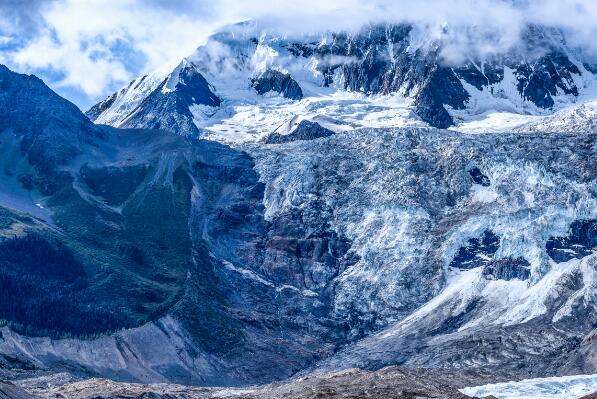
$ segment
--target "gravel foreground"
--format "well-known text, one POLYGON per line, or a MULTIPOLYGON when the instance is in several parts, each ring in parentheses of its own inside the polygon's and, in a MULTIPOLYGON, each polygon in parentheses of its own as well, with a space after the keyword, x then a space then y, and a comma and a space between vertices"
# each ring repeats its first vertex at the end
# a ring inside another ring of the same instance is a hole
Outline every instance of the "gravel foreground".
POLYGON ((293 379, 288 381, 250 388, 211 388, 193 387, 170 384, 143 384, 121 383, 103 379, 88 379, 53 387, 51 378, 39 378, 19 381, 15 384, 8 382, 0 383, 0 399, 180 399, 229 398, 243 399, 304 398, 369 398, 422 399, 427 398, 462 399, 473 398, 460 392, 459 388, 495 381, 495 376, 477 373, 453 372, 440 370, 404 369, 397 367, 389 367, 372 372, 354 369, 293 379))

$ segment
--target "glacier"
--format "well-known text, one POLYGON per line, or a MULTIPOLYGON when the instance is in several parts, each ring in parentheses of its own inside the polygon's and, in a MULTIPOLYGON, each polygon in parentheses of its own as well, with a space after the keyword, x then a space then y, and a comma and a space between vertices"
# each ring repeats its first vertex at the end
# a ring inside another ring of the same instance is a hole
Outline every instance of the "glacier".
POLYGON ((580 398, 581 396, 588 395, 597 391, 597 375, 581 375, 575 376, 531 379, 514 382, 494 384, 476 387, 465 388, 460 391, 471 396, 483 397, 492 395, 499 399, 557 399, 580 398))

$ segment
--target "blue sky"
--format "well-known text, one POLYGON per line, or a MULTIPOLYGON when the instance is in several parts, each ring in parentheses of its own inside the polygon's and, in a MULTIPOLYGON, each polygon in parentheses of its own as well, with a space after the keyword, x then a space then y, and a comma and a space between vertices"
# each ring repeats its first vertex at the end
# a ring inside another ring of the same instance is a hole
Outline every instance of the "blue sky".
POLYGON ((108 0, 0 0, 0 62, 19 72, 36 74, 46 81, 52 88, 84 109, 116 90, 137 76, 173 59, 179 59, 191 52, 214 28, 208 19, 211 11, 199 1, 174 0, 170 1, 108 0))
POLYGON ((442 38, 447 56, 458 59, 472 53, 502 51, 516 44, 522 26, 529 23, 545 24, 566 30, 571 43, 597 55, 597 0, 304 0, 299 2, 294 0, 6 0, 0 0, 0 62, 19 72, 36 74, 59 93, 85 109, 138 76, 167 63, 172 63, 189 54, 215 30, 223 25, 249 19, 258 19, 266 26, 292 36, 328 30, 344 30, 357 29, 366 23, 383 22, 405 22, 419 24, 427 29, 428 35, 442 38))

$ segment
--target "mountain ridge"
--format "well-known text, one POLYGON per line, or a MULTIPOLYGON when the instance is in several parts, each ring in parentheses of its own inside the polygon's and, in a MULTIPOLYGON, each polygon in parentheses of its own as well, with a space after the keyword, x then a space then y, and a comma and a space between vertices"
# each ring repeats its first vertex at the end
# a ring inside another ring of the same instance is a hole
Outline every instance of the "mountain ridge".
MULTIPOLYGON (((305 95, 289 97, 296 100, 320 97, 331 90, 367 95, 396 95, 412 102, 407 108, 413 114, 410 118, 418 121, 421 126, 448 128, 471 119, 482 117, 483 107, 491 106, 521 114, 545 114, 566 104, 574 104, 595 78, 589 63, 575 57, 561 34, 545 27, 530 26, 525 29, 521 45, 516 46, 507 53, 489 56, 485 59, 467 59, 459 65, 452 65, 443 60, 440 43, 417 43, 416 27, 408 25, 373 25, 355 33, 331 33, 300 39, 287 38, 261 32, 258 23, 246 23, 228 27, 213 35, 188 58, 205 77, 224 100, 225 114, 235 114, 237 107, 261 102, 258 96, 251 95, 252 83, 270 74, 270 83, 261 82, 262 87, 276 88, 273 72, 285 74, 295 83, 296 90, 307 91, 305 95)), ((219 121, 212 118, 218 107, 193 113, 193 104, 189 103, 182 107, 191 109, 191 118, 186 110, 176 113, 190 125, 209 132, 219 121)), ((107 115, 119 114, 119 106, 110 106, 103 112, 107 115)), ((99 114, 92 109, 88 114, 95 120, 108 121, 99 114)), ((178 129, 181 134, 197 133, 193 127, 178 129)), ((112 121, 118 126, 125 120, 121 117, 112 121)), ((107 104, 117 93, 100 104, 107 104)), ((151 109, 152 105, 146 103, 145 108, 151 109)), ((341 121, 332 121, 336 125, 341 125, 341 121)))

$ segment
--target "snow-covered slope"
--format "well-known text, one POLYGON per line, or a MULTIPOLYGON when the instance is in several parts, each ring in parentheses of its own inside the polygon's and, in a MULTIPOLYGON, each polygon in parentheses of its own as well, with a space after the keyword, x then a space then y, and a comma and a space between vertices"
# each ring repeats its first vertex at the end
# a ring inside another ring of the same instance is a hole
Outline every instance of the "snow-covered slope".
POLYGON ((129 127, 159 129, 195 134, 199 132, 193 121, 191 110, 195 107, 216 107, 220 105, 221 101, 211 90, 210 86, 194 64, 185 59, 181 62, 171 71, 166 67, 135 80, 127 86, 92 108, 86 114, 97 123, 111 125, 117 127, 129 127))
MULTIPOLYGON (((416 28, 408 26, 371 26, 356 34, 330 33, 300 38, 283 37, 263 31, 257 23, 246 23, 228 27, 214 35, 183 62, 206 80, 222 103, 206 101, 179 101, 177 108, 168 114, 177 121, 159 125, 184 134, 201 132, 215 140, 231 142, 260 140, 274 131, 287 128, 299 119, 309 118, 340 131, 363 127, 451 126, 464 131, 505 131, 556 111, 595 98, 595 76, 584 64, 581 56, 566 47, 564 39, 553 30, 530 27, 526 33, 524 44, 502 56, 479 60, 470 59, 461 65, 444 65, 435 44, 421 42, 416 28), (301 96, 289 95, 283 88, 284 78, 299 92, 301 96)), ((160 84, 178 79, 181 65, 173 69, 168 67, 136 80, 87 112, 95 122, 119 126, 148 125, 162 106, 158 100, 147 100, 160 84)), ((166 83, 175 93, 179 90, 176 84, 166 83)))

